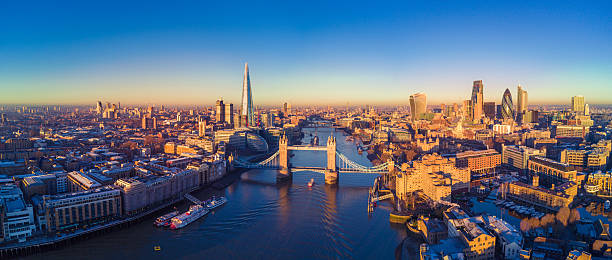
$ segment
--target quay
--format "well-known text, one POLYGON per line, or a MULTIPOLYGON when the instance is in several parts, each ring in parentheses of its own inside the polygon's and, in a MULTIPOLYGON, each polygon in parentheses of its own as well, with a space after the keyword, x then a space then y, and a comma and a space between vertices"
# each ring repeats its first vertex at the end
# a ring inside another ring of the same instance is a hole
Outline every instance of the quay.
MULTIPOLYGON (((74 233, 64 234, 60 237, 53 235, 34 237, 28 241, 20 243, 5 244, 0 247, 0 259, 5 259, 35 254, 63 247, 71 244, 80 240, 107 233, 130 226, 141 221, 152 214, 171 206, 186 199, 192 201, 200 201, 189 193, 205 188, 210 187, 214 184, 208 184, 208 185, 193 189, 174 199, 158 206, 133 216, 121 219, 115 220, 105 224, 75 231, 74 233)), ((221 179, 229 178, 235 174, 239 174, 243 171, 236 170, 229 173, 221 179)))

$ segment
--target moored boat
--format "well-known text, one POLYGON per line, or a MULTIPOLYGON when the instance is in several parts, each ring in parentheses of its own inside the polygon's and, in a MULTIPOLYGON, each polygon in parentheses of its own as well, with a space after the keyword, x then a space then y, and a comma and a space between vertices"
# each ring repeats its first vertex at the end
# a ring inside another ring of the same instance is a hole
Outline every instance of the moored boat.
POLYGON ((166 227, 170 225, 170 223, 171 219, 179 214, 179 212, 177 211, 173 211, 157 218, 154 223, 157 227, 166 227))
POLYGON ((203 206, 199 205, 192 205, 187 212, 181 214, 171 219, 170 228, 173 229, 178 229, 183 227, 189 224, 205 215, 210 211, 203 206))
POLYGON ((211 200, 207 201, 206 205, 205 205, 207 209, 211 210, 220 206, 224 204, 228 201, 226 197, 213 197, 211 200))

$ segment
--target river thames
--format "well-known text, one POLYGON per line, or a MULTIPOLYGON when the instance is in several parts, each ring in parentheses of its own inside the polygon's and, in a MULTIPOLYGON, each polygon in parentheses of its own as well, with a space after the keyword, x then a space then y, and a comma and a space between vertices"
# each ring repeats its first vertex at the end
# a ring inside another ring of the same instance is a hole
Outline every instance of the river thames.
MULTIPOLYGON (((389 202, 384 202, 369 216, 367 212, 368 190, 377 174, 340 173, 338 186, 324 185, 324 175, 313 172, 294 172, 292 180, 281 184, 276 184, 276 172, 269 170, 251 170, 241 174, 238 180, 223 190, 207 188, 191 194, 204 201, 214 195, 227 197, 230 202, 180 230, 156 229, 152 223, 156 216, 151 216, 132 226, 77 242, 63 248, 30 256, 24 259, 162 259, 371 259, 395 259, 396 250, 407 235, 403 226, 389 223, 389 212, 391 208, 389 202), (312 177, 316 181, 314 187, 310 188, 306 185, 312 177), (154 246, 159 246, 161 250, 155 251, 154 246)), ((359 154, 354 143, 346 140, 343 133, 329 128, 317 129, 321 144, 325 145, 328 135, 333 134, 337 140, 337 149, 352 160, 363 165, 372 166, 365 154, 359 154)), ((291 163, 297 166, 325 166, 325 153, 316 151, 294 151, 291 163)), ((305 129, 303 143, 309 143, 314 129, 305 129)), ((188 206, 187 201, 175 205, 183 212, 188 206)), ((157 214, 165 214, 170 208, 157 214)))

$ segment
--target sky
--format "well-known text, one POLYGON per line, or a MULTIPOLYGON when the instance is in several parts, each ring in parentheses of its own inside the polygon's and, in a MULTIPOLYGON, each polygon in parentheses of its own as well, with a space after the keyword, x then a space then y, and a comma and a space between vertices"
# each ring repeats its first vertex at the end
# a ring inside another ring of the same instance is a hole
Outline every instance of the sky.
POLYGON ((94 104, 97 100, 127 104, 212 104, 221 97, 225 102, 240 103, 244 63, 249 62, 254 103, 258 105, 279 105, 286 102, 296 105, 318 104, 341 105, 408 105, 410 94, 426 92, 429 104, 460 102, 469 99, 473 80, 483 80, 485 100, 500 103, 503 92, 508 87, 516 96, 516 87, 519 83, 529 92, 529 105, 569 103, 571 95, 583 95, 589 104, 612 104, 612 1, 312 1, 49 1, 8 1, 0 9, 0 104, 94 104))

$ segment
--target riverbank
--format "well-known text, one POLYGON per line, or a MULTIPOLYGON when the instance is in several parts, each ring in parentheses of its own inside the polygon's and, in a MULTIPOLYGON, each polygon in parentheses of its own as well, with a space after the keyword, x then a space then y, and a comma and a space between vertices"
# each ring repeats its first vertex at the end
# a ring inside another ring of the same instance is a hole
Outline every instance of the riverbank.
MULTIPOLYGON (((116 230, 126 228, 136 223, 140 223, 144 219, 155 213, 172 206, 185 200, 184 196, 183 195, 173 200, 160 205, 134 216, 129 217, 122 219, 115 220, 105 224, 75 231, 74 233, 64 234, 61 236, 50 235, 31 238, 30 240, 22 243, 5 244, 0 246, 0 259, 10 258, 30 255, 64 247, 81 240, 115 231, 116 230)), ((237 180, 241 173, 245 171, 244 169, 235 169, 220 179, 214 182, 189 191, 188 193, 199 191, 208 188, 222 189, 230 185, 237 180), (214 186, 219 183, 220 185, 214 186)))

